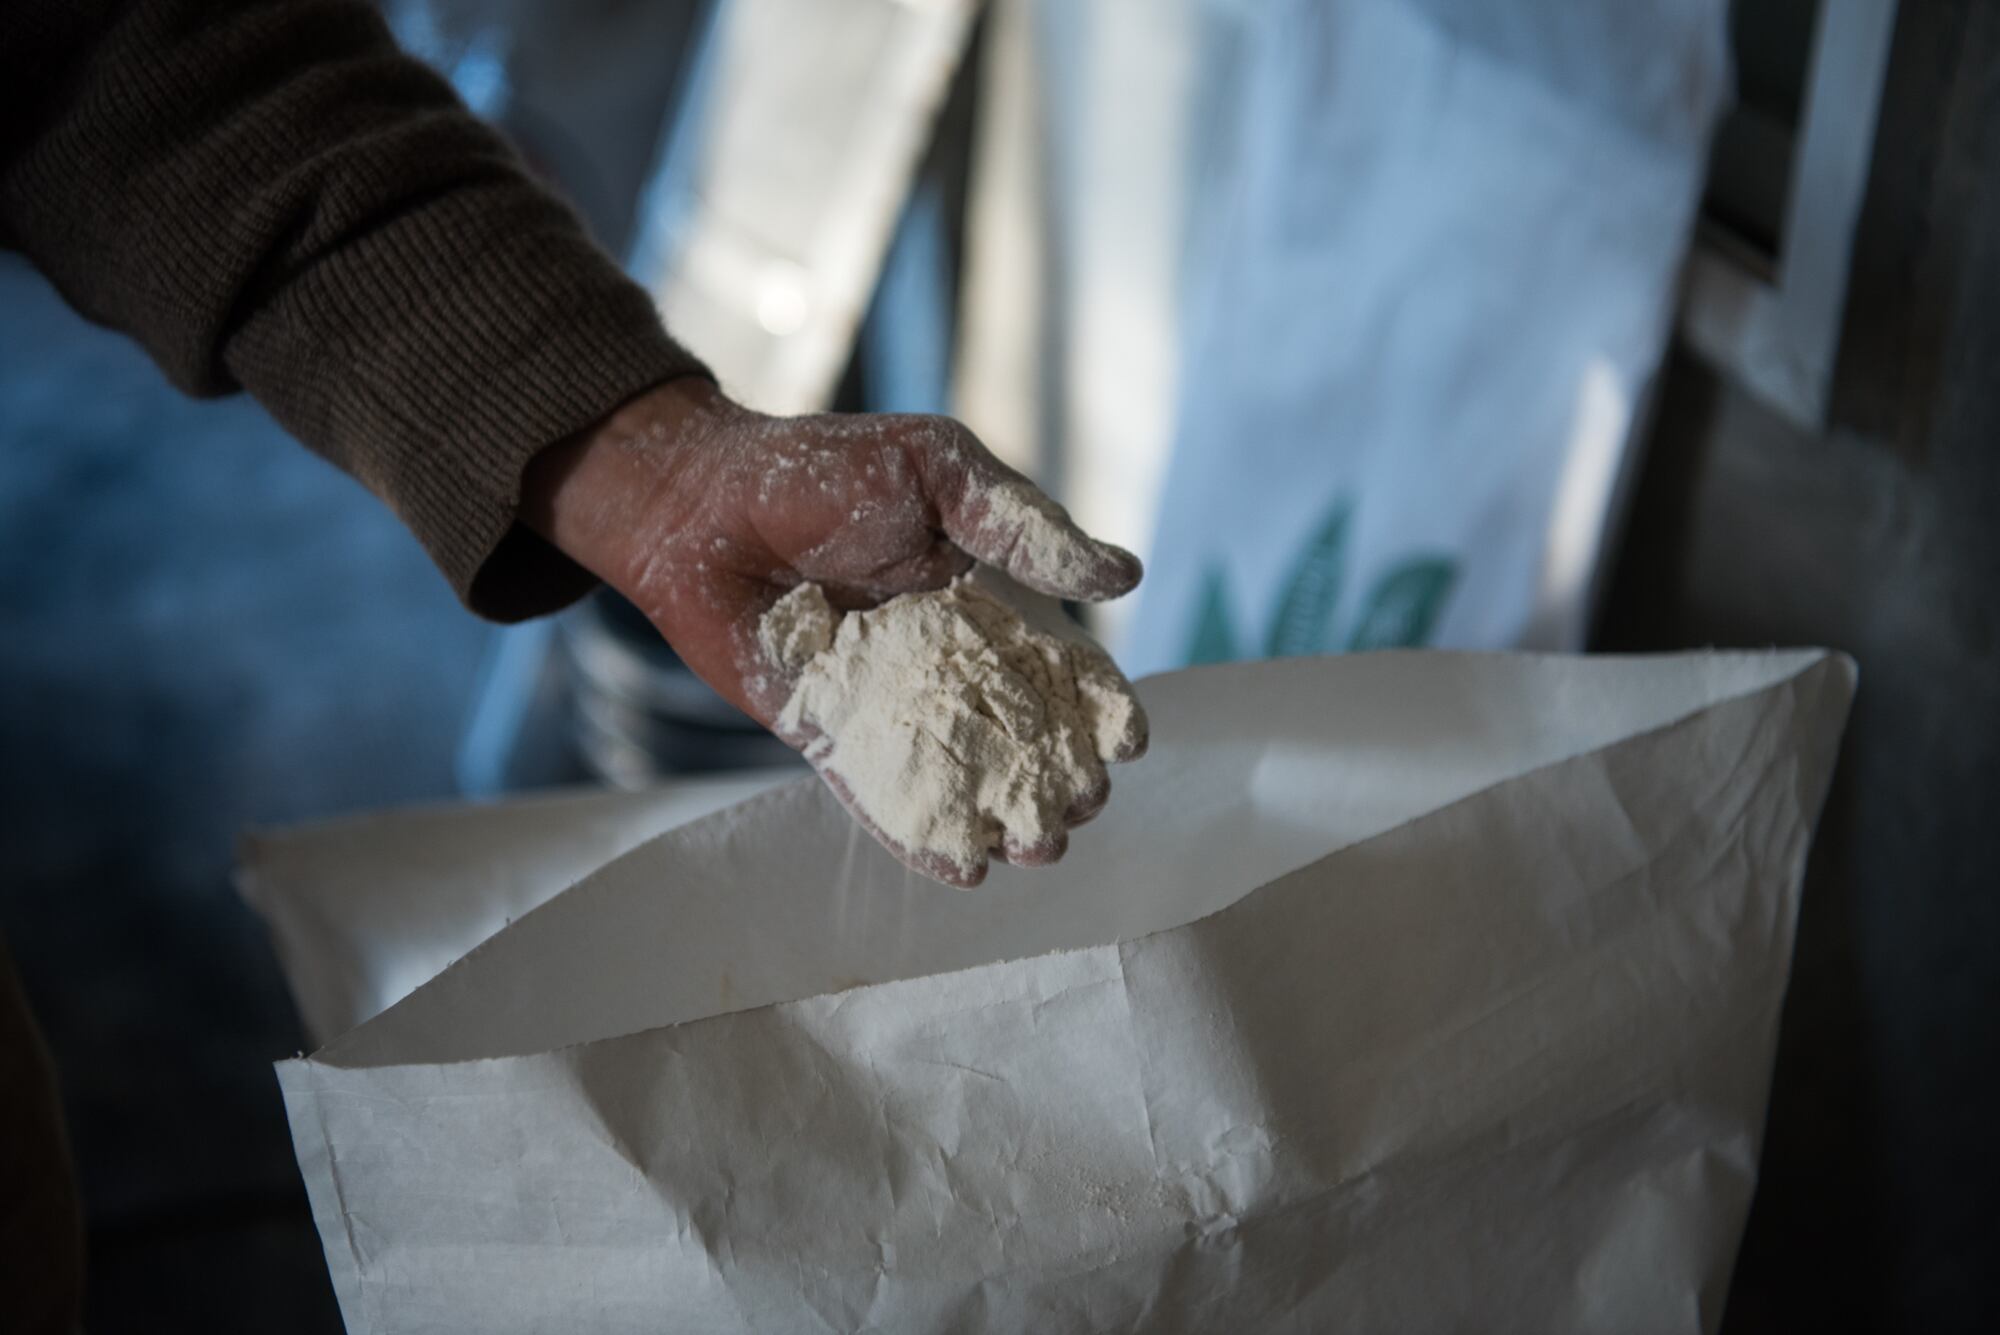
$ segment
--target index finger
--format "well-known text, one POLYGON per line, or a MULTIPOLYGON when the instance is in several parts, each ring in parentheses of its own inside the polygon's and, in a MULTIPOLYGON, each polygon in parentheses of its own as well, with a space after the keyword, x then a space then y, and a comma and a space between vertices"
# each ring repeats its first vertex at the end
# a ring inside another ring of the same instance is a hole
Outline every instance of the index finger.
POLYGON ((1102 602, 1129 593, 1140 581, 1143 566, 1133 553, 1090 537, 1072 520, 1066 510, 1027 479, 1005 467, 965 432, 959 438, 909 451, 946 535, 960 548, 1030 588, 1057 598, 1102 602))

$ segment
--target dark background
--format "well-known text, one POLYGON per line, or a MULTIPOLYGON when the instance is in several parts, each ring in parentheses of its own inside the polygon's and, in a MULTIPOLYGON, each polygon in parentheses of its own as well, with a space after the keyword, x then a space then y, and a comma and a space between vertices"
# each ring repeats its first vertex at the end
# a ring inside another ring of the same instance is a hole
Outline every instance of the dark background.
MULTIPOLYGON (((304 1044, 262 931, 228 886, 233 840, 243 826, 451 794, 451 758, 489 630, 462 613, 412 541, 362 490, 287 441, 252 403, 183 401, 130 345, 80 323, 18 259, 0 256, 0 920, 58 1060, 90 1216, 92 1330, 333 1331, 339 1326, 268 1063, 304 1044)), ((1863 669, 1854 721, 1809 874, 1759 1191, 1725 1322, 1730 1331, 1995 1329, 1995 1056, 2000 1053, 2000 680, 1995 647, 2000 515, 2000 7, 1972 0, 1903 0, 1828 432, 1791 428, 1684 355, 1668 366, 1659 421, 1597 640, 1610 649, 1816 643, 1848 649, 1863 669)), ((572 188, 599 217, 651 146, 528 121, 517 129, 537 157, 599 143, 597 175, 572 188)), ((638 7, 601 1, 582 8, 628 49, 638 7)), ((541 75, 556 82, 594 68, 552 44, 541 75)), ((607 101, 591 114, 630 124, 633 110, 607 101)))
POLYGON ((1809 867, 1758 1192, 1724 1326, 1730 1331, 2000 1330, 2000 1153, 1994 1142, 2000 1048, 2000 463, 2000 5, 1903 0, 1852 279, 1830 432, 1809 435, 1782 422, 1686 357, 1670 365, 1649 459, 1598 640, 1605 649, 1812 643, 1841 647, 1858 658, 1861 679, 1848 739, 1809 867))

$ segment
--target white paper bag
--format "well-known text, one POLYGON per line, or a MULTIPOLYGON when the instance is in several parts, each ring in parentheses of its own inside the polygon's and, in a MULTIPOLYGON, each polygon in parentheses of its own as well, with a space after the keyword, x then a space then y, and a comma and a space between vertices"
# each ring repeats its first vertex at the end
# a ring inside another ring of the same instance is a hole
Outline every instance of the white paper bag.
MULTIPOLYGON (((1058 869, 997 872, 978 892, 956 893, 905 874, 810 780, 777 788, 640 845, 526 914, 372 1020, 278 1070, 306 1182, 350 1331, 924 1331, 1713 1330, 1749 1198, 1803 862, 1854 681, 1846 658, 1803 651, 1620 659, 1393 653, 1203 668, 1142 683, 1157 742, 1058 869)), ((267 906, 288 894, 266 865, 257 876, 267 906)))
POLYGON ((239 849, 238 890, 266 919, 309 1037, 321 1043, 378 1014, 512 921, 592 870, 650 838, 799 775, 797 768, 723 774, 638 792, 602 790, 548 794, 503 802, 418 807, 246 834, 239 849))

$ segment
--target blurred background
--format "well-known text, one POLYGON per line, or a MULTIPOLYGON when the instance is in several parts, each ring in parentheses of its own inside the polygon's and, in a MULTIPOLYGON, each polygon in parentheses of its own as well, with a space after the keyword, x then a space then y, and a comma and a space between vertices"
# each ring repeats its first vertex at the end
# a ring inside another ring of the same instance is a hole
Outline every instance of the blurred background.
MULTIPOLYGON (((1995 587, 2000 556, 2000 10, 1979 0, 1504 0, 384 0, 390 25, 569 198, 735 395, 764 410, 953 411, 1097 531, 1148 556, 1147 589, 1093 625, 1133 673, 1224 659, 1405 645, 1619 651, 1822 643, 1860 660, 1859 704, 1809 873, 1759 1189, 1723 1324, 1729 1331, 1989 1328, 2000 1234, 1993 1053, 2000 1052, 2000 746, 1995 587)), ((90 1218, 92 1330, 337 1331, 338 1319, 268 1063, 306 1044, 262 930, 229 885, 239 830, 379 806, 782 763, 788 755, 707 692, 626 607, 601 595, 551 621, 501 631, 470 619, 386 509, 282 435, 252 402, 181 400, 134 347, 77 319, 17 256, 0 259, 0 921, 58 1062, 90 1218)))

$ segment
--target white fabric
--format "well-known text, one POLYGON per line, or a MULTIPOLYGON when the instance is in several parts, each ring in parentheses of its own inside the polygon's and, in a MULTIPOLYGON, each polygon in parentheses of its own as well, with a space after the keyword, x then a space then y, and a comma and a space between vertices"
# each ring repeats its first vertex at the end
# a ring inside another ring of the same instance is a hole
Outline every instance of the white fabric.
POLYGON ((1406 644, 1475 648, 1579 648, 1645 392, 1666 345, 1678 274, 1705 172, 1708 136, 1728 93, 1724 0, 1603 0, 1557 5, 1525 0, 1286 0, 1257 7, 1237 142, 1196 207, 1221 213, 1204 292, 1191 294, 1181 408, 1147 580, 1120 662, 1136 673, 1207 661, 1406 644))

